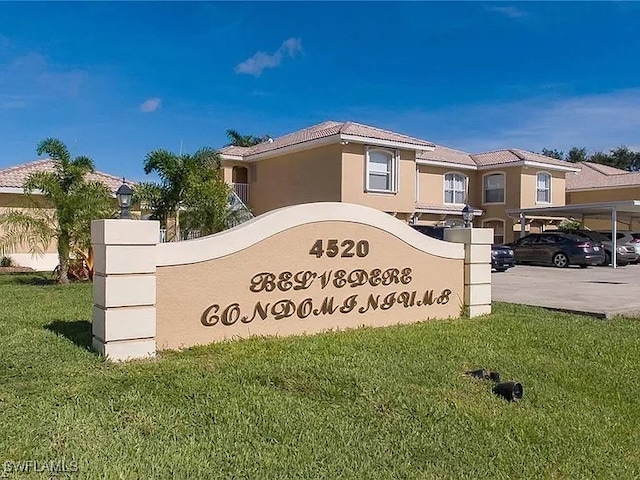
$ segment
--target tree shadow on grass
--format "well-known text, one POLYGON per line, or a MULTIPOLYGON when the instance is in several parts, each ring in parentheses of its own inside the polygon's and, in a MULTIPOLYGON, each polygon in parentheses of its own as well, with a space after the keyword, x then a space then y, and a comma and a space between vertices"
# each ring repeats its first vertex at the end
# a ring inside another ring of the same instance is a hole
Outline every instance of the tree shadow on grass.
POLYGON ((22 285, 33 285, 38 286, 49 285, 53 285, 57 284, 56 278, 45 274, 35 274, 33 275, 23 276, 16 278, 16 283, 22 285))
POLYGON ((70 340, 79 347, 86 349, 91 349, 92 345, 92 327, 91 322, 85 320, 75 321, 60 321, 56 320, 45 327, 47 329, 70 340))

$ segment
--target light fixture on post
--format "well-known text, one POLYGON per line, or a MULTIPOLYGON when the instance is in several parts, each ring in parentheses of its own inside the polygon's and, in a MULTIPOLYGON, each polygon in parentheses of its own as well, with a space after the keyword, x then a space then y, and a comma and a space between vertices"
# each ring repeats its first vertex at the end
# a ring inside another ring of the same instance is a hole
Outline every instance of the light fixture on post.
POLYGON ((125 178, 123 178, 123 183, 116 192, 117 201, 120 208, 120 212, 119 219, 127 219, 131 218, 129 210, 131 205, 132 198, 134 193, 133 189, 125 183, 125 178))
POLYGON ((469 228, 471 227, 474 215, 473 208, 468 204, 466 204, 462 210, 462 215, 464 223, 464 228, 469 228))

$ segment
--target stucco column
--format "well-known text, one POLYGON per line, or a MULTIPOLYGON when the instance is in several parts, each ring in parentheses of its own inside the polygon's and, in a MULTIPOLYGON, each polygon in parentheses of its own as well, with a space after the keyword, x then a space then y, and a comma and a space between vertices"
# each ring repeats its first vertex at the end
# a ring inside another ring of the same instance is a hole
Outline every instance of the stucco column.
POLYGON ((159 240, 159 222, 144 220, 107 219, 92 221, 91 232, 95 258, 95 272, 93 282, 93 295, 94 299, 92 331, 94 349, 113 360, 124 360, 154 356, 156 349, 156 246, 159 240))
POLYGON ((450 228, 444 230, 445 234, 444 240, 452 242, 465 244, 464 277, 464 302, 470 317, 474 317, 491 313, 491 247, 493 240, 493 229, 471 228, 450 228))

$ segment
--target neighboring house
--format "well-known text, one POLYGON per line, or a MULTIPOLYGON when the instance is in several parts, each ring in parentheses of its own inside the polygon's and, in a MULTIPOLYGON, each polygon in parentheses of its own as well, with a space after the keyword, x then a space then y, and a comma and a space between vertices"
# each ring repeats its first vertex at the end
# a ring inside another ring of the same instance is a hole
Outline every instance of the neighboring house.
MULTIPOLYGON (((614 202, 628 200, 640 200, 640 172, 631 172, 600 164, 589 162, 582 162, 575 165, 580 166, 580 171, 566 175, 566 205, 583 204, 590 204, 600 202, 614 202)), ((584 222, 587 227, 594 229, 611 229, 611 221, 603 219, 599 220, 586 218, 584 222)), ((640 230, 640 221, 634 221, 632 225, 618 225, 625 230, 640 230)))
MULTIPOLYGON (((565 204, 565 174, 580 170, 576 165, 523 150, 513 149, 471 154, 437 145, 428 141, 353 122, 328 121, 251 147, 226 147, 220 150, 226 179, 255 215, 288 205, 321 201, 349 202, 369 206, 386 212, 403 221, 425 225, 461 224, 461 211, 468 202, 475 210, 474 225, 494 229, 496 243, 514 240, 514 231, 519 232, 521 227, 505 213, 506 209, 546 205, 561 206, 565 204)), ((559 220, 537 217, 525 228, 533 232, 559 220)))
MULTIPOLYGON (((33 203, 24 194, 23 186, 25 181, 32 173, 44 171, 54 171, 54 161, 49 159, 44 159, 6 168, 0 170, 0 214, 12 208, 34 208, 33 203)), ((56 244, 54 240, 49 246, 44 256, 34 256, 30 254, 28 246, 24 246, 17 251, 7 255, 18 265, 44 271, 54 269, 58 263, 56 244)), ((96 171, 87 175, 89 179, 102 182, 113 192, 115 199, 115 191, 122 185, 123 179, 104 173, 96 171)), ((46 206, 45 199, 34 192, 34 197, 38 203, 46 206)), ((134 182, 125 182, 132 187, 134 182)))

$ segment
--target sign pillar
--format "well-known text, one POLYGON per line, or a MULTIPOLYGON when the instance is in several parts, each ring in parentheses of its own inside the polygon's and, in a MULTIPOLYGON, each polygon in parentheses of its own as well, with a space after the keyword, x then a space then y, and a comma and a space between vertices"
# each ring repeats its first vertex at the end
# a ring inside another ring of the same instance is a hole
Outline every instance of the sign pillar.
POLYGON ((95 258, 95 270, 93 288, 94 303, 92 328, 93 348, 110 359, 118 361, 155 356, 156 347, 156 248, 159 238, 159 222, 119 219, 93 220, 91 227, 91 232, 95 258))
POLYGON ((471 228, 450 228, 444 230, 446 241, 459 243, 463 243, 465 247, 464 274, 464 304, 471 318, 482 315, 491 313, 491 246, 493 242, 493 229, 471 228))

